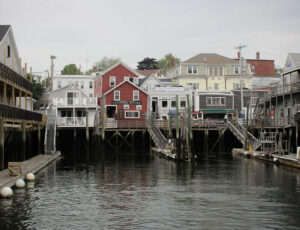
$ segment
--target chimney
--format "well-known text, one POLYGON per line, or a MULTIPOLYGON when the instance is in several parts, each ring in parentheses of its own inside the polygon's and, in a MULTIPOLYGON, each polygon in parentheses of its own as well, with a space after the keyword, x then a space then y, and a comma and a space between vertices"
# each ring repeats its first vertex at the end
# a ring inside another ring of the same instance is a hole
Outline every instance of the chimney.
POLYGON ((175 64, 175 60, 172 56, 171 61, 171 66, 172 68, 175 64))
POLYGON ((93 66, 93 68, 92 72, 97 72, 97 66, 93 66))
POLYGON ((238 50, 237 54, 237 58, 240 59, 240 52, 238 50))
POLYGON ((260 59, 260 54, 258 50, 256 53, 256 58, 257 60, 260 59))

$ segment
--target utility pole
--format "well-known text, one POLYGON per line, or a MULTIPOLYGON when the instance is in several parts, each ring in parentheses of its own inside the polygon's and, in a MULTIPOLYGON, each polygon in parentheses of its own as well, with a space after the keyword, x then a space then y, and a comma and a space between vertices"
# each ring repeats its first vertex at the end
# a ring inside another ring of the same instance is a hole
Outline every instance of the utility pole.
POLYGON ((240 73, 240 85, 241 101, 241 111, 242 111, 244 106, 243 99, 243 88, 242 79, 243 71, 242 56, 242 48, 244 48, 247 46, 245 45, 241 45, 241 44, 238 46, 234 48, 239 50, 239 57, 240 73))
POLYGON ((51 71, 51 90, 53 90, 53 84, 54 70, 54 59, 56 59, 56 56, 52 55, 50 56, 51 60, 51 67, 50 65, 51 71))

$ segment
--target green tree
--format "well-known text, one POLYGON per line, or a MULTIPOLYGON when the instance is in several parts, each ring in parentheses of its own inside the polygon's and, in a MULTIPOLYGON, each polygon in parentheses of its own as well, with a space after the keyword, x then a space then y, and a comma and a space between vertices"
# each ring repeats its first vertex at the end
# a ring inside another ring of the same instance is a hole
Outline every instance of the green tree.
POLYGON ((121 59, 119 58, 105 57, 104 56, 101 60, 95 63, 95 66, 100 67, 101 67, 105 70, 117 63, 121 61, 121 59))
POLYGON ((281 74, 283 72, 283 68, 282 68, 279 66, 275 66, 274 71, 276 74, 281 74))
POLYGON ((158 69, 157 64, 159 63, 155 60, 157 59, 147 57, 142 60, 143 61, 138 62, 137 69, 140 70, 145 70, 158 69))
POLYGON ((33 98, 37 100, 39 100, 45 90, 45 89, 42 84, 37 82, 34 79, 32 83, 33 85, 33 98))
POLYGON ((76 65, 77 64, 71 64, 64 66, 63 70, 61 72, 62 75, 80 75, 83 73, 80 70, 80 66, 78 69, 76 65))
POLYGON ((42 81, 42 85, 45 89, 46 88, 50 85, 50 78, 48 77, 46 78, 42 81))
POLYGON ((180 63, 180 59, 174 56, 173 54, 169 53, 170 54, 166 54, 162 60, 161 58, 158 62, 158 65, 157 65, 160 69, 164 71, 169 71, 167 70, 171 69, 172 65, 176 65, 180 63), (172 60, 174 60, 174 63, 172 63, 172 60))

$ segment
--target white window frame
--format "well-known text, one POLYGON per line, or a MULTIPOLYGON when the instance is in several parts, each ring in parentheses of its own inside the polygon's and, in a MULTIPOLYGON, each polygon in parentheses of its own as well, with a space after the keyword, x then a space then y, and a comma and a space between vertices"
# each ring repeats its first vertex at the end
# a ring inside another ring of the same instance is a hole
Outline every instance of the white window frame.
POLYGON ((140 118, 140 112, 139 111, 131 110, 126 110, 125 113, 125 118, 132 119, 140 118), (129 117, 128 118, 127 113, 131 112, 138 113, 138 117, 129 117))
POLYGON ((123 106, 124 110, 128 110, 129 108, 129 104, 124 104, 124 108, 123 106))
POLYGON ((139 101, 139 91, 138 90, 134 90, 133 93, 133 101, 139 101), (134 94, 137 93, 137 95, 134 94), (137 96, 137 97, 136 98, 136 96, 137 96))
POLYGON ((214 90, 219 90, 219 83, 214 83, 214 90))
POLYGON ((89 88, 92 89, 93 89, 93 81, 90 81, 89 84, 89 88))
POLYGON ((129 81, 129 77, 124 77, 124 81, 129 81))
POLYGON ((180 97, 179 100, 179 107, 182 108, 186 108, 187 104, 186 97, 180 97), (185 106, 181 106, 181 102, 185 101, 183 102, 185 102, 185 106))
POLYGON ((196 74, 198 74, 198 66, 187 66, 187 74, 191 75, 196 74), (191 73, 189 73, 189 68, 191 68, 191 73))
POLYGON ((209 106, 226 106, 226 97, 207 97, 206 100, 206 105, 209 106), (222 99, 224 99, 224 104, 220 103, 222 102, 222 99), (216 103, 214 102, 218 101, 218 103, 216 103))
POLYGON ((81 89, 84 89, 84 81, 81 81, 81 89))
POLYGON ((116 77, 114 76, 110 76, 109 81, 109 86, 115 86, 116 84, 116 77))
POLYGON ((169 98, 167 97, 162 97, 161 102, 161 108, 164 109, 168 109, 169 107, 169 98), (167 102, 166 107, 163 106, 163 102, 166 101, 167 102))
POLYGON ((239 74, 240 72, 240 70, 238 66, 234 66, 234 74, 239 74))
POLYGON ((120 101, 120 92, 119 90, 115 90, 114 93, 114 101, 120 101), (116 93, 118 93, 118 96, 119 98, 115 97, 117 96, 116 93))
POLYGON ((136 105, 136 110, 142 110, 142 105, 136 105))

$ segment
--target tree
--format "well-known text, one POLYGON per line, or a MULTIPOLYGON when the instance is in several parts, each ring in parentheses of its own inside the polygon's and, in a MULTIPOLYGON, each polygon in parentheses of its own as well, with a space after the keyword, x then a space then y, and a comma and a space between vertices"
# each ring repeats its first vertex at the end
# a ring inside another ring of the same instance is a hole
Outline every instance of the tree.
POLYGON ((80 70, 80 66, 78 69, 76 65, 77 64, 71 64, 64 66, 63 70, 61 72, 62 75, 80 75, 83 73, 80 70))
POLYGON ((147 57, 142 60, 143 61, 138 62, 137 69, 140 70, 145 70, 158 69, 157 64, 159 63, 155 60, 157 59, 147 57))
POLYGON ((281 74, 283 72, 283 68, 282 68, 279 66, 275 66, 274 71, 276 74, 281 74))
POLYGON ((117 63, 121 61, 121 59, 119 58, 103 57, 101 60, 95 63, 95 66, 100 67, 101 67, 105 70, 117 63))
POLYGON ((161 70, 166 71, 170 69, 171 69, 172 66, 180 63, 180 59, 175 57, 174 56, 173 54, 169 53, 170 54, 166 54, 163 59, 162 59, 158 61, 158 65, 157 65, 161 70), (175 62, 173 63, 172 64, 172 59, 175 62))
POLYGON ((33 97, 35 100, 39 100, 45 90, 45 89, 42 84, 37 82, 34 79, 32 83, 33 85, 33 97))

